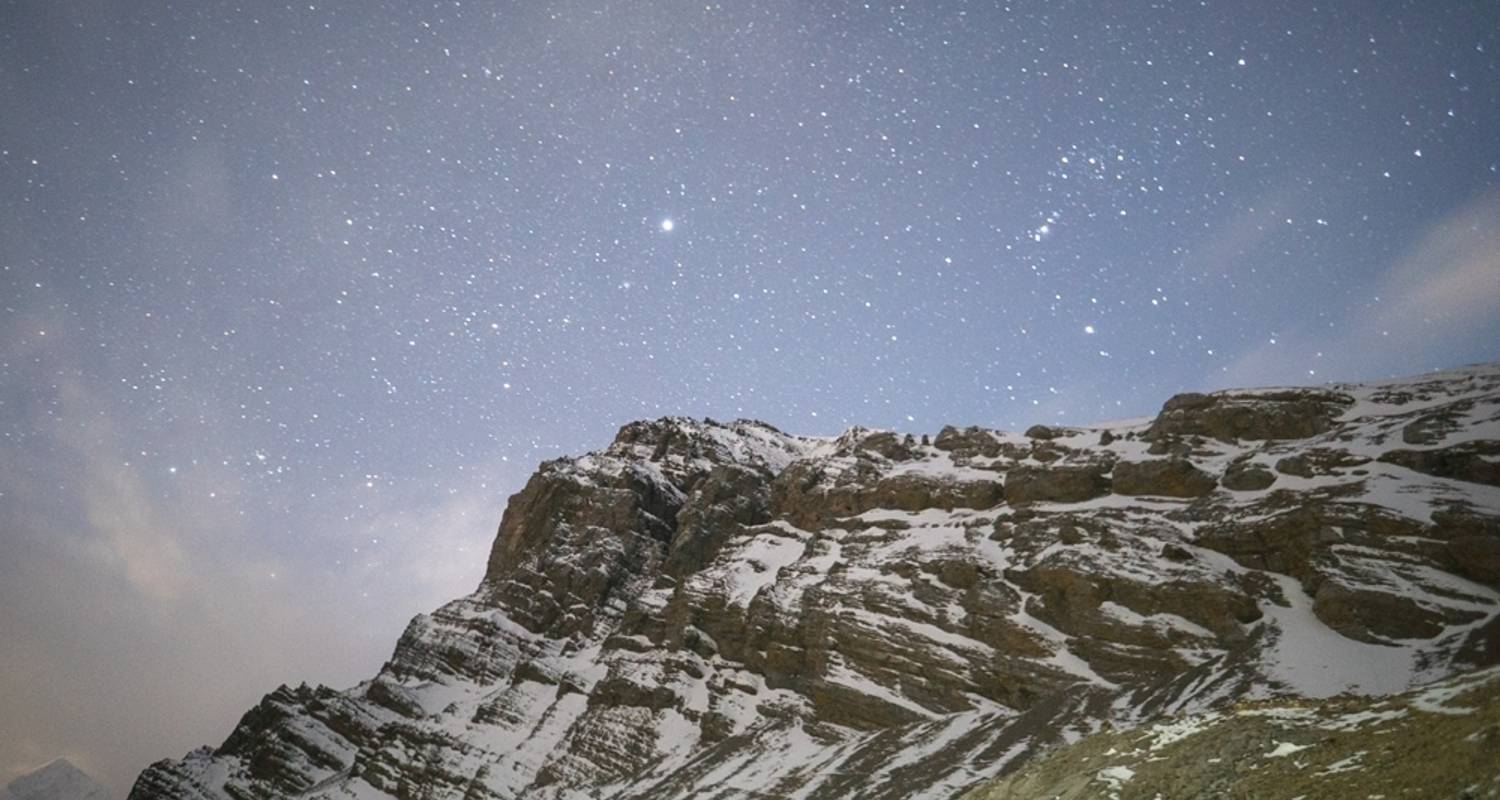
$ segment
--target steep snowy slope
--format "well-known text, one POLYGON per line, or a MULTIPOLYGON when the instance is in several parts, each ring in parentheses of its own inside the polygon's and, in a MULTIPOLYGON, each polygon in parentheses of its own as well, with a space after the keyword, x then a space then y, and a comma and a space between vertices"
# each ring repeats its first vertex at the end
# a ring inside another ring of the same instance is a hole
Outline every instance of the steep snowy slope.
POLYGON ((1152 420, 1101 428, 1031 428, 1025 435, 948 427, 928 441, 857 428, 829 441, 791 436, 759 423, 668 419, 626 425, 606 451, 545 463, 508 506, 479 590, 413 621, 378 676, 349 690, 282 686, 249 712, 222 745, 152 766, 138 780, 131 798, 562 798, 949 798, 1107 724, 1118 729, 1251 699, 1396 693, 1500 658, 1500 368, 1486 365, 1382 384, 1178 395, 1152 420))

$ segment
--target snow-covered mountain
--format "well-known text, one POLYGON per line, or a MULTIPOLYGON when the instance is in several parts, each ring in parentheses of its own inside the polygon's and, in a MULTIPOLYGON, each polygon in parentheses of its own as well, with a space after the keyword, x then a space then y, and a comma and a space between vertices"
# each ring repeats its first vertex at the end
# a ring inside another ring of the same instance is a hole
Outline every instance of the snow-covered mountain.
POLYGON ((43 766, 13 780, 0 790, 0 800, 109 800, 109 792, 65 758, 59 758, 43 766))
POLYGON ((1043 752, 1100 730, 1148 726, 1174 715, 1211 713, 1247 701, 1398 693, 1500 660, 1500 366, 1476 366, 1387 383, 1177 395, 1153 419, 1089 428, 1033 427, 1024 434, 947 427, 930 439, 855 428, 832 440, 791 436, 760 423, 666 419, 628 424, 605 451, 545 463, 508 505, 480 588, 411 623, 379 675, 348 690, 284 685, 247 713, 223 744, 153 765, 137 779, 131 798, 949 798, 1020 768, 1043 752))

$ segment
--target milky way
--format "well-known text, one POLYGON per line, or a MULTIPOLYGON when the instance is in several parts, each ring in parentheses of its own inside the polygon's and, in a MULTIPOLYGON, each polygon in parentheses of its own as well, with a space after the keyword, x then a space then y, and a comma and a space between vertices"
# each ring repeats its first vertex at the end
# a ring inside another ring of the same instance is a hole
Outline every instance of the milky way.
POLYGON ((504 501, 541 459, 603 445, 624 421, 667 414, 759 418, 795 433, 832 434, 853 423, 931 433, 947 422, 1008 427, 1148 415, 1170 393, 1230 385, 1374 378, 1500 357, 1500 8, 1492 3, 922 3, 903 6, 810 2, 677 3, 123 3, 38 1, 0 5, 0 549, 0 774, 67 751, 123 788, 145 761, 223 738, 240 710, 282 680, 352 681, 376 668, 407 618, 477 582, 504 501))

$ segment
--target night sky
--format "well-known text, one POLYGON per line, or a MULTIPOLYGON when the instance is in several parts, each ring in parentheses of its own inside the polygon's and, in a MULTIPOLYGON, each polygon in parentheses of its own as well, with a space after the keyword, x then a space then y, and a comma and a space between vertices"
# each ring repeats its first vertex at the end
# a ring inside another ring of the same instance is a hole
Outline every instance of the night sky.
POLYGON ((505 501, 542 459, 603 446, 624 421, 668 414, 759 418, 791 432, 831 435, 852 424, 934 433, 946 422, 1008 428, 1148 415, 1171 393, 1238 385, 1379 378, 1500 357, 1500 9, 1495 2, 1018 3, 658 2, 87 2, 0 0, 0 778, 65 753, 123 793, 145 763, 223 739, 240 713, 280 682, 346 685, 375 672, 409 616, 474 588, 505 501))

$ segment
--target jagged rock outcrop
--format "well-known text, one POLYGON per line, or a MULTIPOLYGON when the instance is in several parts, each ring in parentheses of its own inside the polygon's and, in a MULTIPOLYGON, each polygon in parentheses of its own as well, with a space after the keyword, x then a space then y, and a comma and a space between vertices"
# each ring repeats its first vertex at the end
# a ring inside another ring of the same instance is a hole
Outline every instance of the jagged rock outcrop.
POLYGON ((627 424, 604 451, 547 462, 508 503, 479 589, 411 622, 381 672, 350 690, 284 686, 265 697, 220 746, 154 765, 138 779, 132 798, 390 797, 411 800, 542 798, 948 798, 1021 767, 1042 753, 1104 727, 1131 728, 1184 712, 1215 712, 1238 700, 1391 693, 1500 659, 1500 494, 1482 478, 1500 433, 1500 368, 1476 367, 1388 384, 1178 396, 1149 425, 1031 429, 1026 435, 950 426, 931 438, 856 428, 830 440, 793 436, 757 422, 668 419, 627 424))
POLYGON ((1341 412, 1354 401, 1347 393, 1316 389, 1255 392, 1219 392, 1209 395, 1193 393, 1180 394, 1168 400, 1146 434, 1149 439, 1167 436, 1200 435, 1227 441, 1305 439, 1327 432, 1341 412))

